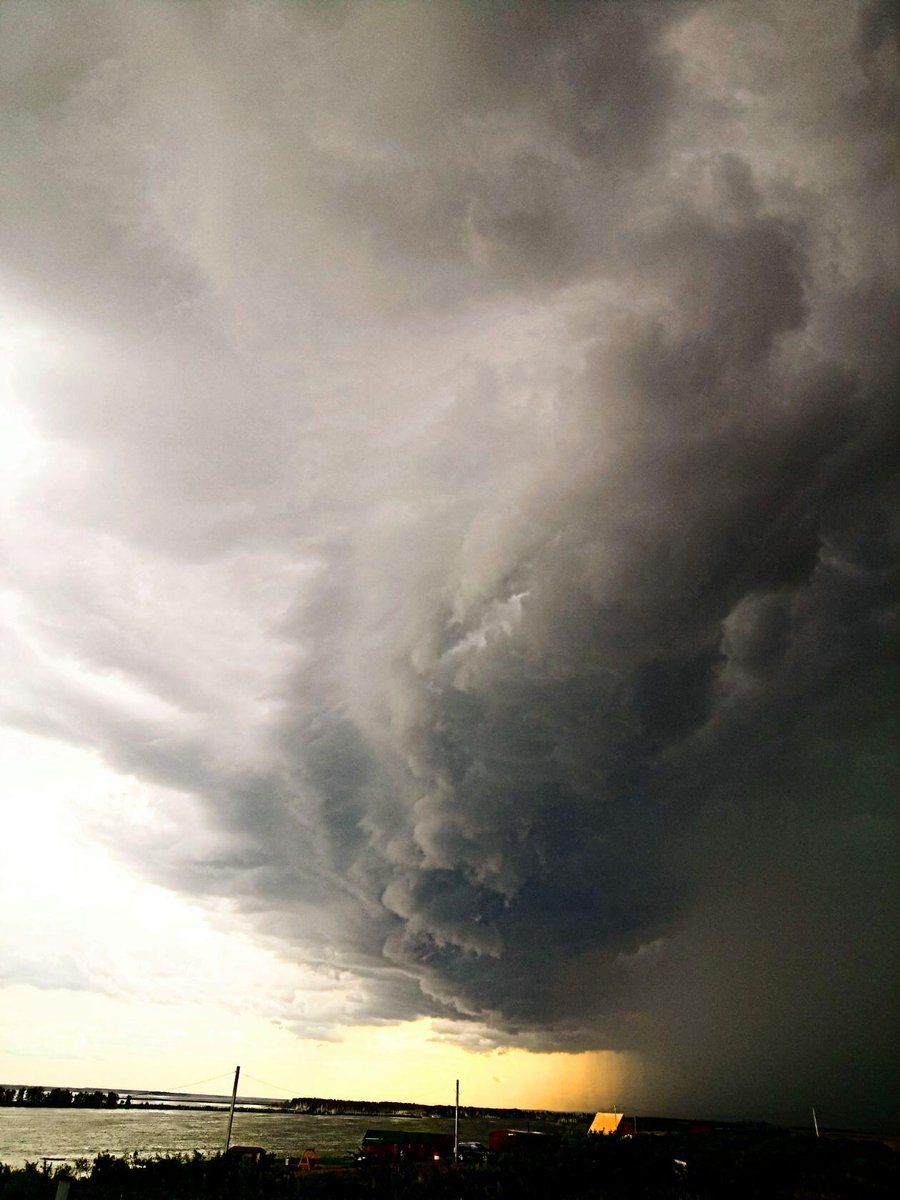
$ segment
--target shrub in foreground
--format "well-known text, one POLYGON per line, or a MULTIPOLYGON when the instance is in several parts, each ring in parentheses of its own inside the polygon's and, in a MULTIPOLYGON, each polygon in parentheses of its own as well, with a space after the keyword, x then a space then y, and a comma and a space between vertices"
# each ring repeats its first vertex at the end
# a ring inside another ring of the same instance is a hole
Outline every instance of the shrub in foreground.
MULTIPOLYGON (((782 1131, 764 1129, 698 1136, 672 1135, 625 1140, 594 1138, 573 1134, 550 1140, 534 1153, 512 1150, 475 1165, 440 1164, 324 1170, 298 1174, 286 1170, 282 1162, 268 1155, 259 1161, 201 1156, 139 1160, 99 1155, 86 1178, 73 1179, 68 1200, 461 1200, 669 1200, 880 1200, 900 1194, 900 1155, 878 1142, 799 1138, 782 1131)), ((68 1176, 65 1170, 46 1170, 31 1164, 19 1171, 0 1166, 0 1200, 55 1200, 57 1184, 68 1176)))

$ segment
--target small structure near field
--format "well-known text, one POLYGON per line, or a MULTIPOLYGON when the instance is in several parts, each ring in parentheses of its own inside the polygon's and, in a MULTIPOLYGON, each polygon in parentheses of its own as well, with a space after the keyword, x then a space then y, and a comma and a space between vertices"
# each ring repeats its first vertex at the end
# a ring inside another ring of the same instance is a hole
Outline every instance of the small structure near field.
POLYGON ((553 1144, 553 1139, 546 1133, 536 1131, 509 1129, 500 1129, 489 1131, 489 1148, 492 1153, 513 1150, 518 1152, 544 1149, 553 1144))
POLYGON ((632 1136, 635 1130, 636 1120, 621 1113, 598 1112, 587 1132, 591 1134, 606 1136, 632 1136))
POLYGON ((363 1162, 389 1162, 421 1161, 434 1162, 453 1157, 454 1139, 452 1134, 427 1131, 369 1129, 363 1136, 358 1159, 363 1162))
POLYGON ((266 1152, 264 1148, 256 1146, 242 1145, 231 1145, 225 1153, 225 1160, 232 1162, 238 1161, 243 1162, 250 1161, 258 1163, 264 1160, 266 1156, 266 1152))

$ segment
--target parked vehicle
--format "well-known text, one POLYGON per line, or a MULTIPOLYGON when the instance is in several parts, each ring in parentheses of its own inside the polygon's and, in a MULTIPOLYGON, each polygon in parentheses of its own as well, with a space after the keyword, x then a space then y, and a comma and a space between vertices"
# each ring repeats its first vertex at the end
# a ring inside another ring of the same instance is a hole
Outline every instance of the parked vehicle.
POLYGON ((458 1148, 458 1157, 460 1162, 468 1164, 485 1161, 489 1155, 488 1148, 483 1143, 476 1141, 467 1141, 465 1142, 460 1142, 458 1148))

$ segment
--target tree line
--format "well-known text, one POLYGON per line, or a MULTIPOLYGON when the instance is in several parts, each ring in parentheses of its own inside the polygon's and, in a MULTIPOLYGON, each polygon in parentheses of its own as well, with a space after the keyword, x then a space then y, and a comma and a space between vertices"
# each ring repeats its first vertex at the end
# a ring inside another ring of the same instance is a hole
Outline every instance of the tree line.
MULTIPOLYGON (((288 1110, 311 1115, 341 1115, 345 1114, 382 1115, 395 1115, 402 1114, 446 1118, 454 1117, 455 1106, 451 1104, 422 1104, 411 1102, 354 1100, 313 1097, 293 1097, 284 1104, 288 1110)), ((460 1119, 497 1119, 524 1122, 531 1120, 552 1121, 563 1123, 581 1124, 592 1119, 594 1113, 559 1113, 548 1110, 531 1110, 507 1109, 461 1105, 459 1111, 460 1119)))
MULTIPOLYGON (((21 1087, 0 1087, 0 1106, 50 1107, 55 1108, 117 1108, 120 1102, 119 1094, 112 1091, 96 1091, 53 1087, 23 1086, 21 1087)), ((130 1107, 130 1097, 125 1097, 124 1107, 130 1107)))

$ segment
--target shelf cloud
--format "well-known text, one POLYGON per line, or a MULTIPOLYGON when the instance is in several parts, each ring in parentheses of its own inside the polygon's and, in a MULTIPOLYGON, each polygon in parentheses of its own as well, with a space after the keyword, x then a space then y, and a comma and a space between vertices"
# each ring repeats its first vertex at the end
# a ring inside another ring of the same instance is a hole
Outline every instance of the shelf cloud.
POLYGON ((897 621, 895 13, 889 5, 759 3, 10 4, 2 12, 3 296, 23 457, 6 489, 1 578, 8 604, 0 703, 8 725, 98 750, 109 765, 153 788, 152 812, 110 809, 94 829, 137 871, 199 901, 227 900, 235 919, 290 958, 357 983, 356 1019, 384 1021, 431 1015, 486 1045, 635 1051, 644 1061, 647 1103, 744 1113, 821 1101, 839 1114, 883 1121, 893 1110, 892 960, 896 949, 896 676, 890 665, 897 621))

